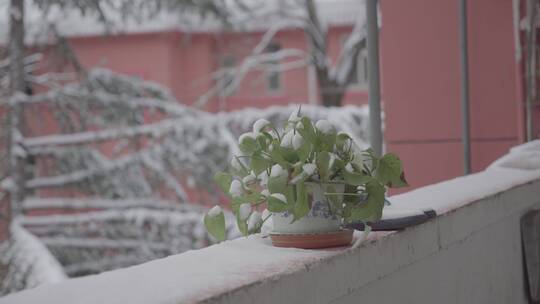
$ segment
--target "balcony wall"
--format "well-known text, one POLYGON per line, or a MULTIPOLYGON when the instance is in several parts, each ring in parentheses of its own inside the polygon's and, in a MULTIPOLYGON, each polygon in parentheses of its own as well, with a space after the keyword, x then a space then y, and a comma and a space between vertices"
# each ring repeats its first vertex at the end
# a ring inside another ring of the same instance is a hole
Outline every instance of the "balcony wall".
POLYGON ((399 232, 371 233, 366 241, 357 247, 322 250, 306 250, 275 248, 270 245, 269 239, 258 236, 243 238, 132 267, 36 288, 0 299, 0 303, 265 303, 527 303, 522 257, 520 217, 529 210, 540 207, 540 141, 526 145, 518 147, 484 171, 415 190, 391 198, 392 204, 422 209, 433 208, 440 215, 426 223, 399 232))

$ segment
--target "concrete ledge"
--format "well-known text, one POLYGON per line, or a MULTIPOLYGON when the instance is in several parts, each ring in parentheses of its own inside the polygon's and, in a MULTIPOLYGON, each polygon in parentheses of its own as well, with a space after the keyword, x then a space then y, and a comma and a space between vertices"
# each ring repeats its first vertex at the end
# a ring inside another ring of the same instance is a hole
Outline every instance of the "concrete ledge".
POLYGON ((417 208, 434 208, 440 215, 433 220, 400 232, 372 233, 364 244, 358 248, 345 248, 325 250, 302 250, 271 247, 269 239, 256 236, 226 242, 200 250, 192 251, 128 268, 72 280, 56 285, 43 286, 0 299, 0 303, 359 303, 510 303, 526 303, 522 258, 519 220, 524 213, 533 208, 540 208, 540 171, 494 167, 486 171, 423 188, 390 198, 394 204, 417 208))

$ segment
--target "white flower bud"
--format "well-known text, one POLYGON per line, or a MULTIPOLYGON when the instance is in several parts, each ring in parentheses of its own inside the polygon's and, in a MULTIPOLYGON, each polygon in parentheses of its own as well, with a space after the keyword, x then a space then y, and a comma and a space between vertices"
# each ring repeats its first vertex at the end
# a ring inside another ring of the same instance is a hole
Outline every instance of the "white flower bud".
POLYGON ((297 150, 303 145, 304 141, 303 137, 298 133, 295 133, 292 139, 292 145, 295 150, 297 150))
POLYGON ((294 131, 292 130, 288 132, 283 136, 280 146, 284 148, 291 148, 292 146, 292 140, 294 136, 294 131))
POLYGON ((248 174, 250 175, 245 176, 242 180, 242 182, 245 184, 243 185, 248 185, 254 182, 255 182, 257 177, 252 173, 248 174))
POLYGON ((254 123, 253 127, 253 131, 254 133, 258 133, 262 131, 263 131, 263 129, 270 125, 270 122, 268 120, 264 119, 259 119, 254 123))
POLYGON ((257 178, 259 179, 261 187, 262 186, 266 186, 268 182, 268 176, 266 169, 259 174, 257 178))
POLYGON ((298 110, 294 110, 290 115, 288 121, 294 123, 296 123, 300 121, 302 117, 298 116, 298 110))
POLYGON ((312 175, 316 172, 317 168, 316 164, 308 163, 306 165, 305 163, 302 167, 303 170, 306 174, 311 176, 312 175))
POLYGON ((270 177, 279 177, 287 175, 287 173, 279 164, 275 164, 271 169, 270 177))
POLYGON ((217 216, 221 214, 222 212, 222 211, 221 207, 216 205, 208 211, 207 215, 212 218, 217 216))
POLYGON ((242 183, 241 182, 237 180, 233 180, 230 186, 229 193, 230 191, 231 196, 236 197, 240 197, 241 195, 242 197, 243 191, 242 183))
POLYGON ((238 140, 241 145, 245 139, 250 138, 255 140, 256 139, 256 135, 254 133, 250 132, 246 132, 241 135, 240 136, 238 140))
POLYGON ((260 223, 262 220, 261 213, 257 212, 259 211, 254 211, 249 218, 248 223, 248 231, 255 229, 260 223))

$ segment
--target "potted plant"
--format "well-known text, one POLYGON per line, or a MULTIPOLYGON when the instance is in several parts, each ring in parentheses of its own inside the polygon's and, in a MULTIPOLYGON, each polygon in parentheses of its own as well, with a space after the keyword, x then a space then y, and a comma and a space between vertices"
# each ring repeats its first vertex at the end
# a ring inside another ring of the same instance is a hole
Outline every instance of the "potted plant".
MULTIPOLYGON (((406 186, 401 160, 396 155, 389 153, 379 158, 371 149, 361 150, 347 133, 339 132, 327 120, 320 120, 314 123, 307 117, 301 117, 300 109, 291 114, 280 131, 266 119, 259 119, 254 123, 252 132, 242 134, 239 138, 239 147, 242 154, 232 157, 229 173, 220 172, 215 175, 215 181, 230 198, 239 230, 244 235, 259 233, 264 222, 272 218, 273 228, 271 235, 274 245, 309 248, 343 245, 351 242, 353 232, 342 228, 344 224, 359 221, 372 222, 381 218, 384 205, 386 188, 406 186), (259 212, 266 205, 266 210, 259 212)), ((225 239, 225 222, 223 212, 219 206, 215 206, 205 215, 204 220, 208 232, 220 241, 225 239)))

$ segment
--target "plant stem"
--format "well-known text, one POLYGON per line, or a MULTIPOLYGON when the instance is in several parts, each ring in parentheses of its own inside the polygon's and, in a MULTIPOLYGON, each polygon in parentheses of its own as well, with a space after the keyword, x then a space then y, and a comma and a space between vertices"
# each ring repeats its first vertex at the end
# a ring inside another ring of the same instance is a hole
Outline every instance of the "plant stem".
POLYGON ((365 194, 355 193, 333 193, 325 192, 324 195, 336 195, 353 196, 362 196, 365 194))

